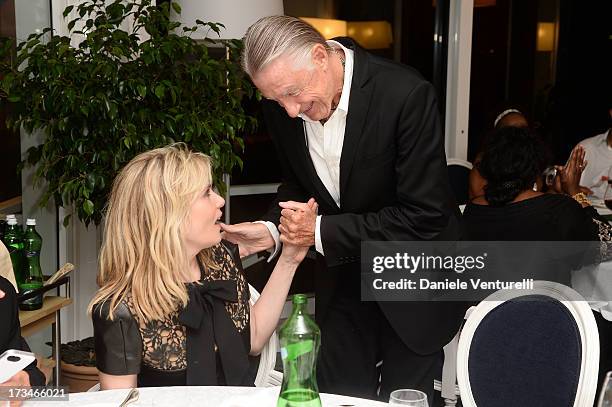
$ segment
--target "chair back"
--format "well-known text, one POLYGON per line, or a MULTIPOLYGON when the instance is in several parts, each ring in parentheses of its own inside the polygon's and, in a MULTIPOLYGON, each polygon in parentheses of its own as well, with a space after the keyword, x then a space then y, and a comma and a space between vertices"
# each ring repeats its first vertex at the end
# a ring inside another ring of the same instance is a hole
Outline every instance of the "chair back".
POLYGON ((470 162, 460 159, 453 158, 447 160, 447 166, 450 184, 454 194, 457 204, 462 205, 467 203, 469 199, 469 174, 472 168, 472 164, 470 162))
POLYGON ((583 298, 570 288, 557 283, 536 281, 533 290, 501 290, 488 297, 473 310, 463 328, 459 342, 457 375, 463 406, 508 407, 529 406, 580 407, 592 405, 595 397, 599 356, 599 340, 597 328, 591 309, 583 298))
MULTIPOLYGON (((260 387, 266 387, 279 386, 282 382, 282 373, 274 370, 278 348, 278 341, 276 332, 274 332, 270 338, 267 345, 263 349, 260 355, 259 365, 255 380, 255 386, 260 387)), ((255 288, 249 285, 250 297, 250 305, 253 306, 258 299, 260 295, 255 288)))

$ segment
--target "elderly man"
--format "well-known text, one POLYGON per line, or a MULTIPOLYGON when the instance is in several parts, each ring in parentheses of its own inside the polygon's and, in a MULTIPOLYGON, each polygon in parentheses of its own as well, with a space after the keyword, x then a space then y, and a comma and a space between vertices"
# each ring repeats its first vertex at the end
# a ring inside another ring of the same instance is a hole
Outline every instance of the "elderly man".
POLYGON ((267 222, 222 225, 226 238, 239 244, 243 255, 278 246, 278 241, 316 247, 317 252, 316 289, 316 318, 322 333, 322 345, 317 369, 319 386, 322 391, 388 400, 389 392, 398 388, 415 388, 433 394, 433 381, 441 372, 441 349, 458 330, 464 310, 450 304, 403 302, 362 302, 360 295, 360 246, 362 241, 383 240, 455 240, 458 236, 458 214, 449 185, 434 89, 413 69, 369 54, 348 38, 326 41, 314 28, 301 20, 287 16, 264 17, 250 27, 244 40, 243 68, 266 99, 263 106, 267 127, 274 140, 282 167, 283 181, 276 194, 278 202, 264 218, 267 222), (309 208, 313 197, 319 205, 318 214, 309 208), (383 380, 378 397, 379 374, 383 380), (382 360, 382 372, 375 366, 382 360))

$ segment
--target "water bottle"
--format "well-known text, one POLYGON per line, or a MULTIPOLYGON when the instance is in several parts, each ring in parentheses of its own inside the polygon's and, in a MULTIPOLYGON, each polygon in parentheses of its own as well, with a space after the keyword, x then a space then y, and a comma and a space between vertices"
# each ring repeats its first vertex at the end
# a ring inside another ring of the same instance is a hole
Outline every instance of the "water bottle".
MULTIPOLYGON (((27 219, 26 224, 26 229, 23 241, 26 261, 25 273, 25 280, 19 287, 21 293, 24 294, 43 287, 43 279, 42 270, 40 264, 40 254, 42 246, 42 238, 36 230, 36 219, 27 219)), ((43 302, 42 293, 32 298, 22 301, 19 305, 20 309, 25 310, 30 310, 41 309, 43 302)))
POLYGON ((24 270, 24 264, 25 260, 24 253, 24 246, 22 238, 22 233, 21 229, 17 223, 17 218, 13 215, 7 215, 6 219, 7 223, 7 227, 5 232, 3 241, 9 252, 15 279, 18 286, 25 281, 24 270))
POLYGON ((292 297, 293 306, 292 313, 279 330, 279 338, 284 371, 282 385, 276 407, 321 407, 321 403, 316 380, 316 363, 320 342, 320 329, 314 321, 307 313, 307 297, 301 293, 292 297))

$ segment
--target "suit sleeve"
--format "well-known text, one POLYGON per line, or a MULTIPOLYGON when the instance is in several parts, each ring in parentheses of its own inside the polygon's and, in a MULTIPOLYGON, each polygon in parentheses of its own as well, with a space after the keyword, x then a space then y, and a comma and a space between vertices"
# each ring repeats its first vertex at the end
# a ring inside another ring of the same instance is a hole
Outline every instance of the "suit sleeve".
POLYGON ((283 122, 280 117, 286 113, 279 114, 280 107, 275 102, 267 101, 263 101, 262 108, 265 122, 272 135, 272 139, 275 147, 277 156, 281 166, 281 173, 282 179, 281 184, 278 189, 276 197, 262 220, 273 222, 277 227, 280 223, 280 211, 279 202, 291 200, 301 202, 305 202, 310 198, 300 184, 289 163, 287 155, 284 150, 282 137, 295 137, 295 134, 286 134, 290 130, 285 128, 286 118, 283 122))
POLYGON ((456 236, 441 237, 441 233, 447 228, 452 208, 452 196, 450 192, 444 152, 442 135, 434 89, 429 83, 422 81, 405 97, 405 103, 401 106, 394 137, 397 148, 395 163, 396 193, 397 200, 393 206, 385 207, 378 211, 358 214, 346 213, 335 215, 323 216, 321 222, 321 232, 326 261, 330 267, 356 260, 360 253, 360 245, 362 241, 377 240, 428 240, 443 239, 454 240, 456 236))
MULTIPOLYGON (((12 284, 5 279, 1 279, 0 289, 5 292, 5 297, 0 300, 4 302, 0 310, 5 310, 8 317, 8 339, 6 343, 0 344, 0 353, 4 353, 4 350, 13 349, 30 352, 31 351, 27 343, 21 335, 18 309, 17 296, 12 284)), ((31 386, 45 386, 45 380, 43 373, 37 367, 37 362, 35 361, 22 370, 28 374, 31 386)))

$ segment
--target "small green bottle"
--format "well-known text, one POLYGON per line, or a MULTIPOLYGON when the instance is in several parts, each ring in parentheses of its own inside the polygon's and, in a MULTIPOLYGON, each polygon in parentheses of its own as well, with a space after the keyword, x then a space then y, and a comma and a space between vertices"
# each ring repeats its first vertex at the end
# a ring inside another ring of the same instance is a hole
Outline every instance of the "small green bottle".
POLYGON ((314 321, 307 313, 307 296, 302 294, 297 294, 292 297, 293 307, 291 315, 280 328, 279 335, 283 365, 283 380, 278 401, 276 407, 321 407, 321 403, 316 380, 316 363, 320 342, 320 329, 314 321))
POLYGON ((25 260, 24 251, 24 244, 22 238, 22 231, 17 222, 15 215, 7 215, 6 219, 7 223, 7 227, 4 236, 3 241, 10 255, 11 261, 16 282, 18 286, 23 283, 25 279, 24 272, 24 264, 25 260))
MULTIPOLYGON (((25 277, 24 283, 18 286, 22 294, 43 287, 43 279, 42 270, 40 264, 40 254, 42 247, 42 238, 35 228, 36 224, 36 219, 27 219, 26 224, 26 229, 24 237, 24 248, 26 260, 25 277)), ((20 309, 25 310, 32 310, 41 309, 43 302, 42 294, 24 301, 19 304, 20 309)))

